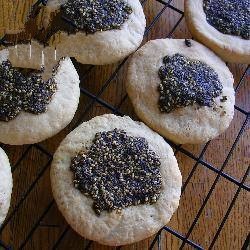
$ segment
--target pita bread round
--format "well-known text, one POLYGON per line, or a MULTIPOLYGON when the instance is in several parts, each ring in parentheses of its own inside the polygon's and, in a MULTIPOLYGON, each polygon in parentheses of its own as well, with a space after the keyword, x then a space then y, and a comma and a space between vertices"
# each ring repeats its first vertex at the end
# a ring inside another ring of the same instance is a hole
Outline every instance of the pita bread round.
POLYGON ((195 41, 191 40, 191 47, 186 46, 184 39, 159 39, 150 41, 134 54, 130 62, 128 71, 126 88, 135 110, 140 119, 153 129, 163 136, 177 143, 183 144, 188 143, 194 144, 207 142, 222 133, 229 125, 233 118, 234 112, 235 94, 233 86, 234 79, 231 73, 225 63, 209 49, 195 41), (158 104, 159 98, 159 94, 158 87, 161 82, 158 73, 160 68, 163 64, 163 59, 166 55, 171 56, 177 53, 181 54, 191 59, 198 60, 205 63, 212 68, 216 72, 223 87, 221 95, 214 99, 214 104, 212 107, 204 106, 199 106, 196 104, 176 109, 169 113, 160 112, 158 104), (221 103, 222 96, 226 96, 227 100, 221 103))
POLYGON ((239 63, 243 63, 250 64, 250 40, 243 39, 240 37, 232 35, 224 34, 219 31, 208 23, 206 19, 206 15, 203 8, 203 0, 185 0, 185 16, 188 27, 193 36, 199 41, 204 44, 220 56, 224 60, 228 62, 239 63))
POLYGON ((142 240, 154 234, 167 223, 178 206, 181 192, 181 186, 182 180, 178 165, 172 149, 161 136, 154 132, 142 123, 133 121, 128 117, 120 117, 110 114, 96 117, 89 121, 82 124, 68 135, 61 144, 55 153, 51 169, 51 181, 53 194, 57 204, 64 217, 74 230, 82 236, 103 244, 115 246, 128 244, 142 240), (159 157, 161 162, 160 170, 162 178, 162 187, 161 194, 157 202, 151 205, 143 205, 131 206, 121 210, 120 214, 114 211, 110 213, 103 211, 100 216, 97 216, 92 208, 93 200, 83 194, 73 186, 73 174, 70 170, 71 159, 80 151, 85 151, 91 145, 96 133, 106 131, 114 130, 115 128, 124 130, 130 136, 144 137, 148 142, 149 146, 159 157))
POLYGON ((27 56, 31 54, 25 52, 29 49, 29 45, 18 45, 17 48, 11 47, 0 51, 0 63, 9 59, 14 67, 19 67, 24 68, 28 67, 35 68, 41 68, 42 60, 45 67, 46 74, 48 78, 52 76, 52 68, 58 65, 55 75, 55 80, 57 84, 57 89, 50 102, 47 106, 47 111, 38 115, 22 111, 14 119, 7 122, 3 121, 0 121, 0 142, 13 145, 33 144, 44 140, 56 134, 68 125, 71 121, 77 109, 80 95, 79 82, 79 77, 70 58, 63 58, 59 61, 54 59, 54 49, 53 52, 53 59, 51 59, 52 53, 50 47, 43 51, 38 43, 32 42, 32 50, 31 57, 27 56), (43 56, 39 57, 38 52, 41 56, 40 52, 43 52, 43 56))
MULTIPOLYGON (((122 25, 121 29, 115 29, 101 32, 99 31, 92 34, 87 34, 83 31, 80 31, 75 34, 68 34, 64 32, 59 32, 59 40, 51 38, 49 42, 56 47, 58 51, 65 56, 75 57, 80 63, 85 64, 101 65, 114 63, 126 57, 135 51, 140 45, 142 41, 146 24, 145 16, 141 4, 139 0, 125 0, 126 3, 131 6, 133 12, 129 15, 129 19, 122 25)), ((65 0, 49 0, 45 8, 43 22, 44 26, 47 27, 51 21, 51 14, 59 9, 61 5, 67 1, 65 0)))
POLYGON ((0 227, 6 217, 10 206, 11 195, 12 191, 12 177, 10 164, 7 156, 4 151, 0 148, 0 227))

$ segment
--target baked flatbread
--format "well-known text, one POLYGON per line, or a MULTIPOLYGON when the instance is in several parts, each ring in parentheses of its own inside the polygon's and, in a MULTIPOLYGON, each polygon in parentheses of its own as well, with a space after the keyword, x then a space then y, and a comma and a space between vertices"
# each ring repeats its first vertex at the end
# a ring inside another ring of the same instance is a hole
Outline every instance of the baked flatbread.
POLYGON ((0 142, 13 145, 33 144, 51 137, 56 134, 68 125, 71 121, 77 109, 80 95, 79 82, 80 82, 79 77, 70 58, 63 58, 59 61, 54 59, 54 49, 48 48, 45 50, 43 56, 41 54, 41 46, 37 43, 33 42, 32 44, 31 57, 29 57, 29 44, 25 45, 18 45, 17 48, 13 47, 0 51, 0 63, 9 59, 14 67, 28 68, 31 67, 36 69, 40 68, 43 63, 45 67, 45 75, 46 79, 51 78, 53 67, 57 66, 57 70, 55 72, 55 81, 57 84, 57 89, 52 97, 51 101, 47 106, 47 111, 38 115, 22 111, 14 119, 7 122, 5 121, 0 121, 0 142), (34 60, 37 64, 33 64, 34 60))
MULTIPOLYGON (((125 0, 124 2, 131 6, 133 12, 129 15, 129 19, 122 25, 120 29, 116 29, 104 31, 98 31, 92 34, 87 34, 83 31, 80 31, 75 34, 68 34, 65 32, 57 32, 60 41, 57 43, 58 39, 53 40, 53 36, 49 42, 50 44, 56 46, 58 51, 65 56, 75 57, 80 63, 85 64, 101 65, 114 63, 126 57, 137 49, 140 45, 142 41, 146 24, 145 16, 141 4, 139 0, 125 0)), ((49 0, 45 8, 43 22, 44 27, 48 27, 54 12, 58 11, 61 5, 68 1, 64 0, 49 0)))
POLYGON ((10 204, 12 189, 12 177, 10 164, 7 156, 4 151, 0 148, 0 227, 3 222, 8 212, 10 204))
POLYGON ((188 143, 194 144, 207 142, 222 133, 229 125, 233 118, 234 112, 235 95, 233 87, 234 80, 232 75, 225 63, 211 51, 204 46, 192 40, 191 47, 187 46, 184 39, 159 39, 150 41, 134 54, 131 60, 128 71, 127 80, 127 91, 136 112, 140 119, 153 129, 163 136, 177 143, 183 144, 188 143), (163 58, 166 56, 171 56, 177 53, 181 54, 191 59, 198 60, 205 63, 212 68, 216 72, 223 87, 222 94, 214 99, 214 103, 213 107, 203 106, 196 104, 178 108, 169 113, 160 112, 158 104, 160 95, 158 89, 161 80, 158 74, 160 68, 163 64, 163 58), (225 96, 226 101, 220 101, 225 96))
POLYGON ((228 62, 239 63, 250 63, 250 40, 244 39, 239 36, 224 34, 209 24, 206 19, 206 15, 203 8, 203 0, 185 0, 185 16, 188 27, 190 31, 194 37, 196 39, 208 47, 220 56, 224 60, 228 62))
POLYGON ((181 184, 182 180, 178 165, 172 149, 164 140, 163 138, 154 132, 142 123, 136 122, 127 117, 120 117, 109 114, 96 117, 89 121, 82 124, 68 135, 60 145, 54 156, 51 171, 51 177, 52 189, 57 205, 71 227, 82 236, 103 244, 116 246, 128 244, 142 240, 154 234, 167 223, 178 206, 181 192, 181 184), (123 130, 130 136, 143 137, 148 141, 149 147, 159 156, 161 164, 160 171, 162 178, 162 183, 161 194, 157 202, 151 205, 142 205, 132 206, 122 209, 120 213, 103 211, 100 216, 97 216, 92 208, 93 200, 87 197, 74 187, 73 182, 73 174, 70 170, 71 159, 80 151, 85 151, 91 145, 96 133, 106 131, 114 130, 115 128, 123 130))

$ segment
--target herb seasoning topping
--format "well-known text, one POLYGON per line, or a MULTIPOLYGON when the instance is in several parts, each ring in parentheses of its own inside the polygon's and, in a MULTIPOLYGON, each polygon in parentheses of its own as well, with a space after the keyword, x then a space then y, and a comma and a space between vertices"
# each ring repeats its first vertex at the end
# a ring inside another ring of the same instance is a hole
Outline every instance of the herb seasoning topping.
POLYGON ((77 28, 86 31, 86 33, 94 33, 98 31, 104 31, 114 29, 120 29, 123 23, 128 20, 129 16, 132 12, 132 8, 128 4, 121 0, 74 0, 67 2, 61 6, 62 15, 68 19, 77 28))
POLYGON ((159 108, 161 112, 166 112, 168 113, 175 109, 180 107, 184 107, 196 103, 202 106, 212 106, 213 102, 213 98, 219 96, 222 92, 222 85, 219 80, 217 73, 210 67, 206 64, 200 61, 190 59, 180 54, 174 54, 172 57, 168 56, 164 57, 163 61, 164 65, 160 68, 159 72, 159 76, 161 80, 161 84, 159 85, 158 89, 160 93, 159 104, 159 108))
POLYGON ((221 32, 225 34, 240 36, 244 39, 250 39, 250 0, 203 0, 203 6, 206 16, 208 23, 221 32))
POLYGON ((160 195, 162 183, 160 169, 160 160, 152 150, 150 150, 147 142, 144 138, 129 136, 122 130, 115 129, 111 131, 98 133, 94 137, 93 143, 87 152, 82 152, 72 159, 71 168, 74 174, 74 186, 81 191, 84 195, 89 196, 93 199, 93 209, 98 216, 104 210, 109 212, 116 210, 118 213, 122 209, 129 206, 143 204, 151 204, 156 202, 160 195))
POLYGON ((0 121, 8 121, 14 119, 22 110, 28 112, 35 114, 38 114, 46 112, 47 106, 50 102, 54 93, 56 92, 57 86, 53 76, 47 81, 43 81, 41 74, 37 73, 27 73, 27 75, 23 72, 19 71, 17 68, 13 68, 9 61, 4 61, 0 66, 0 121))

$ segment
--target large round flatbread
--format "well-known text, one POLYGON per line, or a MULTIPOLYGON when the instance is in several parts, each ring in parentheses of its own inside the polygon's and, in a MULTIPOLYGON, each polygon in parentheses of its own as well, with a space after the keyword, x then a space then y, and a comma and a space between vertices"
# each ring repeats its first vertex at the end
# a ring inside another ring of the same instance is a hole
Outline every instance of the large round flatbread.
POLYGON ((191 40, 192 46, 190 47, 186 46, 184 39, 160 39, 149 42, 134 54, 130 63, 127 78, 127 91, 136 112, 140 119, 153 129, 162 135, 177 143, 193 143, 193 144, 206 142, 217 136, 227 128, 233 118, 234 112, 235 95, 233 87, 233 77, 225 63, 211 51, 197 42, 191 40), (159 70, 163 63, 163 59, 166 55, 171 56, 178 53, 190 58, 198 60, 207 64, 218 73, 219 79, 223 86, 222 94, 214 100, 215 104, 214 107, 208 107, 195 105, 179 108, 169 113, 161 113, 158 106, 159 95, 158 87, 161 81, 158 75, 159 70), (221 96, 227 96, 227 102, 220 102, 221 96))
MULTIPOLYGON (((70 58, 64 58, 60 60, 55 76, 55 80, 57 84, 57 89, 50 102, 47 107, 48 108, 46 112, 38 115, 21 111, 17 117, 8 122, 0 121, 0 142, 13 145, 33 144, 51 137, 56 134, 68 125, 72 120, 77 109, 80 95, 79 82, 79 77, 70 58)), ((31 58, 29 58, 29 45, 18 45, 17 48, 11 48, 0 51, 0 63, 1 63, 9 58, 14 67, 32 67, 37 68, 41 67, 42 59, 41 51, 43 51, 38 43, 32 42, 31 58)), ((49 47, 43 53, 45 67, 52 68, 58 64, 58 61, 50 58, 54 58, 54 51, 49 53, 49 47)), ((51 71, 50 78, 52 75, 51 71)))
MULTIPOLYGON (((141 4, 139 0, 125 0, 124 2, 128 3, 131 7, 133 11, 128 20, 122 25, 121 29, 117 29, 93 33, 95 34, 86 34, 84 31, 69 35, 64 32, 60 32, 60 42, 54 42, 53 37, 50 41, 50 43, 56 46, 58 51, 64 51, 60 52, 65 56, 75 57, 80 63, 85 64, 101 65, 114 63, 126 57, 137 49, 140 45, 142 41, 146 24, 145 16, 141 4)), ((65 3, 67 0, 49 0, 45 9, 44 19, 43 22, 46 28, 51 20, 51 13, 59 9, 61 4, 65 3)))
POLYGON ((174 153, 170 146, 157 134, 142 123, 136 122, 127 117, 120 117, 113 115, 104 115, 96 117, 89 121, 82 124, 67 136, 61 144, 54 156, 51 171, 51 177, 52 189, 57 205, 71 227, 82 236, 100 243, 110 245, 124 245, 139 241, 150 236, 155 233, 167 223, 178 206, 181 192, 181 183, 182 179, 174 153), (146 138, 149 144, 149 148, 153 150, 160 157, 161 165, 160 170, 162 177, 162 192, 158 201, 152 205, 145 205, 131 206, 123 209, 121 215, 114 212, 102 212, 100 216, 97 216, 92 208, 92 199, 85 196, 73 186, 73 174, 70 170, 71 159, 80 151, 85 149, 91 145, 96 133, 103 131, 109 131, 115 128, 125 130, 129 136, 137 136, 146 138))
POLYGON ((228 62, 243 63, 250 63, 250 40, 243 39, 240 37, 232 35, 224 34, 219 31, 208 23, 206 19, 206 15, 203 8, 203 0, 185 0, 185 15, 186 21, 190 31, 195 38, 204 44, 219 55, 223 59, 228 62))
POLYGON ((0 148, 0 227, 3 222, 8 212, 10 204, 12 189, 12 177, 10 164, 7 156, 4 151, 0 148))

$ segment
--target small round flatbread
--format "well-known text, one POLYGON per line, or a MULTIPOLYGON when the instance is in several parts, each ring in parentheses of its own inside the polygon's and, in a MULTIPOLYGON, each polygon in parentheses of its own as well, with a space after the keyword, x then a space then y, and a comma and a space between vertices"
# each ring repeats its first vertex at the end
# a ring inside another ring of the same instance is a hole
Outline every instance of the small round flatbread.
POLYGON ((150 127, 162 135, 177 143, 183 144, 188 143, 196 144, 206 142, 217 136, 227 128, 233 118, 234 112, 235 95, 233 87, 234 80, 232 75, 225 63, 211 51, 204 46, 195 41, 191 40, 191 47, 186 46, 184 39, 160 39, 149 42, 134 54, 131 60, 128 71, 126 88, 135 110, 140 119, 146 123, 150 127), (213 100, 215 104, 213 107, 199 106, 196 104, 176 109, 169 113, 160 112, 158 104, 160 93, 159 95, 158 87, 161 82, 158 73, 160 68, 163 64, 163 58, 166 56, 171 56, 177 53, 181 54, 191 59, 198 60, 205 63, 217 72, 220 81, 223 87, 222 94, 213 100), (226 96, 227 100, 221 103, 222 96, 226 96))
MULTIPOLYGON (((139 0, 125 0, 124 2, 129 4, 133 11, 129 16, 129 19, 122 25, 121 29, 115 29, 101 32, 99 31, 93 34, 87 34, 83 31, 68 35, 66 32, 60 32, 60 41, 51 39, 49 44, 56 46, 57 50, 62 52, 60 53, 66 56, 75 57, 80 63, 85 64, 101 65, 114 63, 126 57, 135 51, 140 45, 142 41, 146 24, 145 16, 141 4, 139 0)), ((68 1, 65 0, 49 0, 45 9, 43 21, 45 27, 47 27, 51 21, 51 14, 59 9, 61 5, 68 1)))
POLYGON ((204 44, 219 55, 222 59, 228 62, 241 63, 250 63, 250 40, 243 39, 240 37, 232 35, 222 33, 208 23, 206 19, 206 15, 203 8, 203 0, 185 0, 185 16, 187 24, 189 29, 192 34, 196 39, 204 44))
POLYGON ((178 206, 181 192, 181 186, 182 180, 178 165, 172 149, 161 137, 142 123, 136 122, 128 117, 120 117, 109 114, 96 117, 89 121, 82 124, 68 135, 61 144, 54 156, 51 171, 51 177, 52 189, 57 205, 71 227, 82 236, 103 244, 116 246, 128 244, 142 240, 154 234, 167 223, 178 206), (161 194, 157 202, 152 205, 145 205, 131 206, 121 210, 121 215, 114 211, 110 213, 103 211, 100 216, 97 216, 92 208, 93 200, 84 195, 77 189, 73 186, 73 174, 70 170, 71 159, 81 150, 85 151, 91 145, 96 133, 106 131, 114 130, 115 128, 123 130, 130 136, 143 137, 148 141, 149 147, 159 156, 161 163, 160 170, 162 177, 162 189, 161 194))
POLYGON ((13 183, 12 182, 12 177, 10 164, 7 156, 4 151, 0 148, 0 227, 3 222, 8 212, 10 205, 11 196, 13 183))
POLYGON ((79 84, 79 77, 70 58, 63 58, 59 61, 54 59, 54 50, 49 52, 49 47, 43 51, 38 43, 33 42, 30 52, 30 45, 20 45, 6 49, 0 51, 0 63, 9 59, 13 66, 14 67, 26 68, 30 67, 36 69, 41 68, 41 64, 44 64, 48 78, 52 76, 52 68, 58 65, 55 75, 55 81, 57 84, 57 89, 53 96, 51 101, 47 106, 47 111, 38 115, 22 111, 14 119, 7 122, 3 121, 0 121, 0 142, 13 145, 33 144, 44 140, 55 135, 69 124, 73 118, 78 106, 80 93, 79 84))

